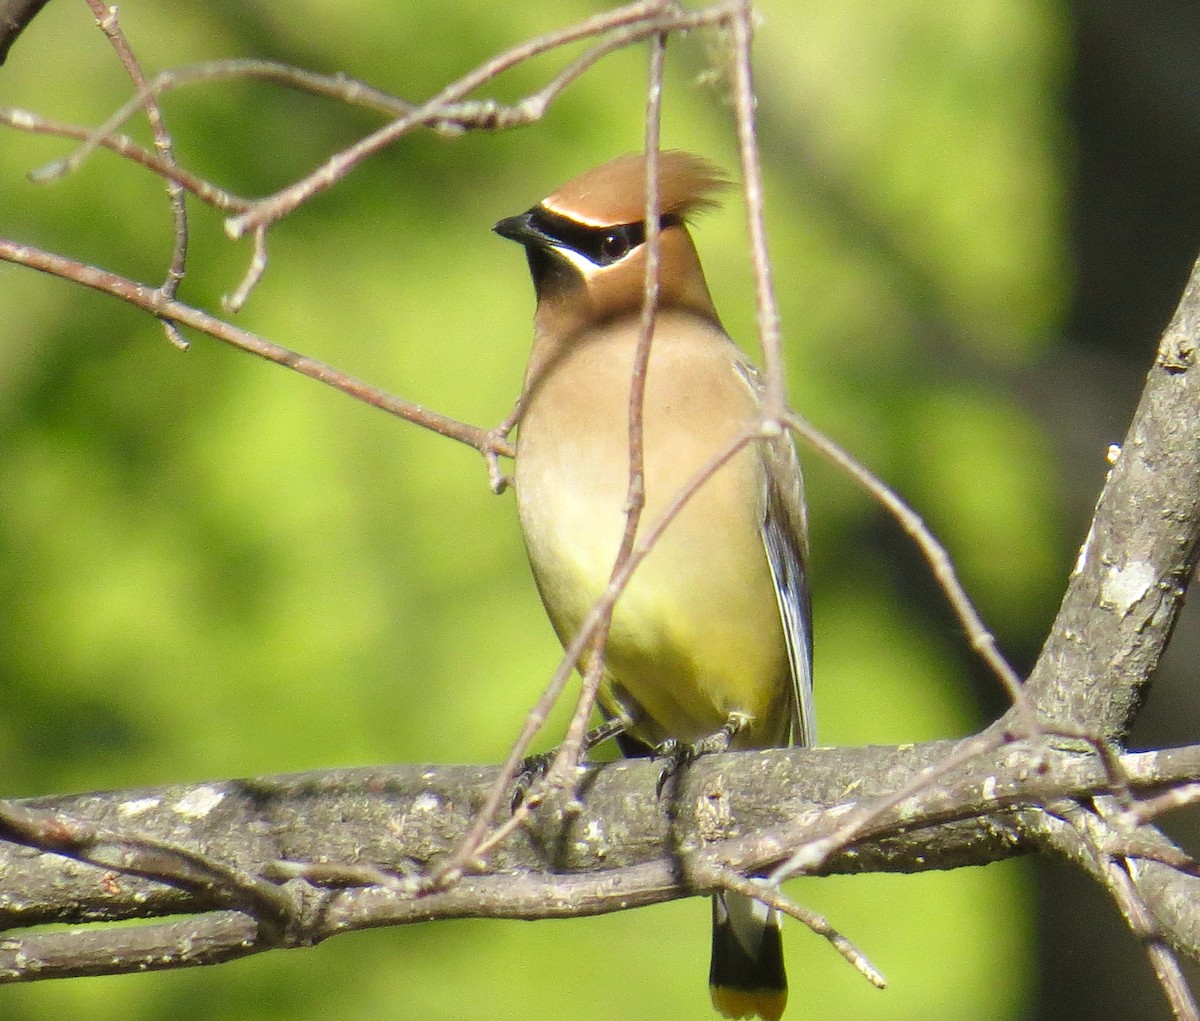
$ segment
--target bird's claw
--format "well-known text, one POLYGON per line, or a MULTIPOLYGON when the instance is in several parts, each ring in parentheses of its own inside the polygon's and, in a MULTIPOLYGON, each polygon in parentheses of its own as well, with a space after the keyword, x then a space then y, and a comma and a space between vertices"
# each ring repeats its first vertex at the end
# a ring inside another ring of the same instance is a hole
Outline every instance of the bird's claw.
POLYGON ((510 803, 510 811, 515 812, 525 800, 534 783, 544 777, 548 772, 554 758, 554 753, 543 753, 525 758, 514 780, 512 797, 510 803))

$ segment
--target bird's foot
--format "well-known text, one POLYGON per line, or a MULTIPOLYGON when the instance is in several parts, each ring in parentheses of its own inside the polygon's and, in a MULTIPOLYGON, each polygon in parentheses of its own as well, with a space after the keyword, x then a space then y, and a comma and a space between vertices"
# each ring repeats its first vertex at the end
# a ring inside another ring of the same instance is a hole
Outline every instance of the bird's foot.
POLYGON ((661 773, 656 786, 656 796, 660 796, 668 781, 684 767, 702 756, 727 751, 736 735, 748 726, 751 721, 749 717, 741 713, 731 713, 724 724, 718 731, 692 743, 682 743, 674 739, 668 739, 660 743, 654 750, 654 757, 668 759, 661 773))
POLYGON ((525 800, 530 790, 536 782, 546 775, 557 754, 557 749, 552 751, 526 757, 523 761, 517 773, 513 783, 513 788, 510 804, 510 811, 515 812, 525 800))
MULTIPOLYGON (((524 759, 514 781, 510 810, 515 811, 525 800, 534 784, 548 774, 559 753, 560 748, 544 753, 530 756, 524 759)), ((594 728, 584 736, 580 759, 580 764, 586 763, 588 755, 593 748, 623 733, 630 726, 630 720, 625 717, 615 717, 594 728)))

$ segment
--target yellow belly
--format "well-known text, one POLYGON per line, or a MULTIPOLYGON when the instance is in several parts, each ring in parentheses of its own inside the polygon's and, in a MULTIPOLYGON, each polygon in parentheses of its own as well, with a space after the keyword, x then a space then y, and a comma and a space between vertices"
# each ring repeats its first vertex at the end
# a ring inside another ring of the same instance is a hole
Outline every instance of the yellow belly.
MULTIPOLYGON (((663 533, 618 600, 606 649, 601 701, 609 713, 627 712, 639 719, 633 734, 651 745, 669 737, 690 743, 718 731, 733 712, 746 715, 752 722, 734 743, 748 748, 783 743, 787 729, 790 676, 775 591, 760 533, 765 489, 759 452, 752 443, 719 469, 663 533)), ((562 642, 569 643, 609 579, 624 528, 628 468, 627 419, 628 366, 597 354, 589 371, 567 373, 573 388, 566 394, 552 375, 532 394, 521 425, 515 470, 518 505, 532 567, 547 611, 562 642), (572 401, 587 404, 586 417, 569 413, 572 401)), ((646 504, 639 535, 651 529, 678 492, 737 435, 756 410, 752 394, 733 372, 725 349, 702 352, 670 351, 659 357, 657 348, 647 387, 645 433, 646 504), (728 388, 718 405, 735 413, 714 417, 695 414, 713 388, 728 388), (660 400, 656 384, 671 378, 670 401, 660 400)))

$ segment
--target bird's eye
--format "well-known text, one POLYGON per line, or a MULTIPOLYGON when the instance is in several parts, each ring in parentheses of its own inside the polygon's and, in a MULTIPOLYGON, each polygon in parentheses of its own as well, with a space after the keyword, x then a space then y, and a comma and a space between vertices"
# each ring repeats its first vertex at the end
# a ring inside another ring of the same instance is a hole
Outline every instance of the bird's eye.
POLYGON ((607 265, 617 261, 624 257, 630 251, 630 240, 624 232, 614 232, 606 235, 602 242, 600 252, 603 264, 607 265))

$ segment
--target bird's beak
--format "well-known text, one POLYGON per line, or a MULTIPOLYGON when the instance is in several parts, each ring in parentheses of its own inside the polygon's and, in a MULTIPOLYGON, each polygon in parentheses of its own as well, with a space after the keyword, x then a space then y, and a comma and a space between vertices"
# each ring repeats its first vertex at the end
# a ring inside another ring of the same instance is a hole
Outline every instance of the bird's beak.
POLYGON ((494 226, 494 231, 504 238, 515 241, 527 247, 532 245, 542 247, 555 244, 556 240, 537 227, 536 207, 523 213, 503 219, 494 226))

